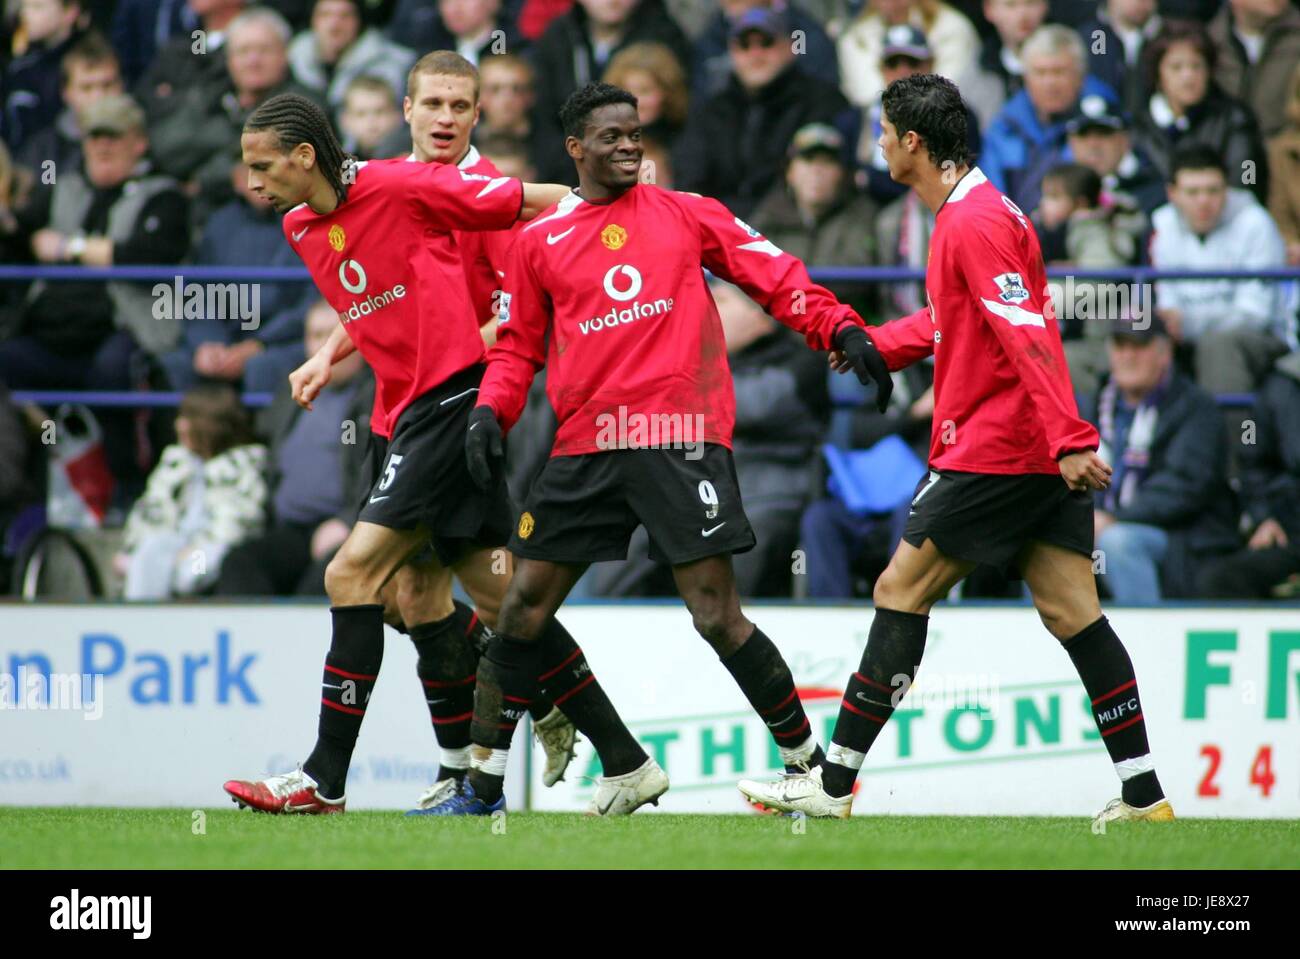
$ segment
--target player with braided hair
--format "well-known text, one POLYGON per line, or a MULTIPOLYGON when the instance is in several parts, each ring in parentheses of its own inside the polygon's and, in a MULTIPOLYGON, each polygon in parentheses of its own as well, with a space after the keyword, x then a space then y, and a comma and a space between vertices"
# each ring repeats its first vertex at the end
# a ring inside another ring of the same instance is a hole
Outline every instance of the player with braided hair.
MULTIPOLYGON (((241 141, 251 189, 284 215, 284 230, 347 330, 330 362, 359 349, 374 371, 377 383, 371 426, 377 437, 374 481, 355 527, 326 570, 334 632, 325 665, 319 733, 315 749, 298 770, 258 782, 230 781, 225 788, 239 803, 272 812, 329 813, 342 811, 349 761, 383 657, 383 589, 415 555, 431 545, 441 564, 455 571, 489 568, 493 549, 506 543, 513 520, 503 482, 484 492, 470 480, 463 455, 463 435, 483 371, 483 348, 454 231, 501 230, 554 202, 568 189, 467 172, 452 165, 397 160, 358 162, 344 153, 322 110, 307 98, 286 94, 270 98, 248 118, 241 141)), ((587 732, 604 758, 627 763, 619 754, 645 755, 604 699, 615 722, 587 732)), ((589 675, 565 688, 574 664, 586 661, 558 622, 550 628, 554 648, 572 650, 569 665, 544 692, 599 689, 589 675)), ((302 379, 294 383, 295 398, 310 410, 311 398, 302 379)), ((472 689, 475 652, 471 649, 461 671, 472 689)), ((496 774, 491 755, 476 758, 490 776, 496 774)), ((427 696, 450 694, 434 681, 427 696)), ((462 643, 441 658, 453 660, 462 643)))

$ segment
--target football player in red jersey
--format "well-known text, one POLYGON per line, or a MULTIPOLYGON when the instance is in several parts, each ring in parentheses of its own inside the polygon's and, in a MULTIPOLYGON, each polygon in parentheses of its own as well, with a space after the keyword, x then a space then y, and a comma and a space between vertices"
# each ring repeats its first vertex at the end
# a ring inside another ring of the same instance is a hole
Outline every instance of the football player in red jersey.
POLYGON ((1078 415, 1036 233, 1028 218, 984 177, 966 152, 966 111, 955 84, 934 74, 896 80, 884 93, 881 144, 893 180, 910 185, 937 216, 926 269, 927 307, 864 335, 865 347, 895 370, 933 355, 935 411, 929 474, 918 483, 902 541, 874 589, 875 614, 860 667, 849 680, 827 757, 816 769, 772 783, 742 782, 740 789, 750 800, 773 809, 817 816, 850 816, 854 781, 870 747, 914 678, 925 647, 930 608, 979 563, 999 565, 1023 577, 1044 623, 1070 656, 1090 697, 1094 718, 1122 784, 1122 795, 1098 814, 1097 820, 1174 818, 1154 771, 1133 667, 1127 652, 1100 609, 1093 572, 1093 491, 1107 488, 1112 470, 1097 454, 1098 432, 1078 415))
MULTIPOLYGON (((475 480, 488 487, 499 473, 503 435, 518 419, 536 370, 547 365, 547 392, 560 424, 551 456, 529 493, 510 547, 519 562, 480 672, 475 703, 474 745, 505 754, 520 703, 533 695, 540 633, 590 562, 624 558, 632 531, 644 523, 654 552, 667 560, 695 624, 770 729, 786 765, 814 764, 821 756, 786 663, 772 641, 741 613, 729 554, 751 548, 756 542, 742 505, 730 447, 735 414, 734 395, 720 319, 704 278, 704 267, 741 287, 780 321, 804 334, 811 348, 849 347, 854 329, 865 343, 859 316, 809 279, 803 264, 770 243, 714 200, 640 183, 641 131, 635 96, 609 84, 591 84, 571 96, 561 111, 567 151, 577 166, 581 186, 519 232, 507 266, 498 333, 465 443, 475 480)), ((662 769, 649 759, 643 767, 597 791, 596 804, 655 802, 668 785, 662 769)), ((493 802, 502 785, 471 769, 459 794, 442 805, 449 815, 493 802)), ((874 374, 888 383, 883 361, 874 374)), ((859 376, 869 377, 860 351, 859 376)))
MULTIPOLYGON (((342 811, 348 764, 382 658, 383 588, 394 575, 431 542, 440 563, 457 571, 491 568, 491 547, 503 545, 513 520, 503 483, 484 491, 470 480, 462 454, 463 432, 482 374, 483 341, 465 280, 465 265, 455 234, 462 230, 499 230, 534 214, 566 189, 463 171, 455 166, 398 160, 357 163, 344 156, 323 112, 306 98, 283 94, 268 100, 246 122, 242 143, 252 189, 286 215, 283 228, 348 331, 331 360, 358 348, 374 370, 377 384, 371 427, 386 442, 376 446, 376 477, 354 529, 326 571, 326 586, 332 602, 333 638, 325 666, 319 734, 315 750, 299 770, 258 782, 231 781, 225 787, 238 802, 266 811, 321 813, 342 811)), ((581 724, 601 752, 600 734, 617 737, 616 747, 640 761, 644 753, 619 720, 588 670, 573 676, 574 663, 586 664, 581 652, 557 623, 549 623, 547 644, 571 651, 547 677, 545 689, 555 699, 583 700, 612 720, 594 732, 581 724)), ((444 643, 442 668, 458 675, 456 681, 425 680, 434 698, 472 691, 477 654, 460 636, 461 643, 444 643)), ((502 589, 503 576, 493 574, 484 590, 502 589)), ((422 623, 410 626, 418 644, 422 623)), ((463 724, 468 715, 447 717, 463 724)))
MULTIPOLYGON (((457 575, 478 609, 474 610, 452 598, 452 573, 428 549, 402 566, 384 589, 386 620, 411 636, 419 657, 417 666, 442 756, 435 782, 418 797, 415 808, 428 808, 445 798, 468 769, 473 686, 470 677, 477 659, 465 647, 471 642, 480 653, 486 647, 487 631, 495 622, 512 563, 508 554, 478 551, 457 566, 457 575)), ((468 173, 500 176, 497 169, 469 141, 479 117, 479 75, 474 65, 452 50, 428 53, 410 68, 403 109, 413 142, 408 162, 450 164, 468 173)), ((500 276, 518 221, 509 229, 494 231, 456 231, 471 303, 486 345, 495 341, 495 308, 500 276)), ((575 727, 565 714, 540 695, 530 706, 534 732, 546 751, 542 779, 547 787, 560 780, 573 754, 575 727)), ((307 408, 330 380, 332 365, 353 349, 346 328, 341 322, 319 351, 290 376, 294 396, 307 408)), ((574 659, 574 666, 551 684, 564 696, 564 681, 584 679, 585 660, 574 659)), ((566 661, 573 651, 561 629, 547 667, 566 661)), ((372 485, 382 467, 383 439, 370 436, 372 485)), ((583 699, 565 701, 569 710, 581 715, 587 703, 583 699)), ((601 714, 580 717, 587 726, 604 722, 601 714)))

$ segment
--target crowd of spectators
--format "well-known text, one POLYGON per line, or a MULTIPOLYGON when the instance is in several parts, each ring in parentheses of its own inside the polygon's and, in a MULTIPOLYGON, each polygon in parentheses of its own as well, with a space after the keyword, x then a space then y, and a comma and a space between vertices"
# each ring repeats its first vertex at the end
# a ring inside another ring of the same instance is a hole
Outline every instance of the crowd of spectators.
MULTIPOLYGON (((454 49, 481 70, 477 149, 511 175, 576 184, 556 110, 582 84, 603 78, 635 93, 644 127, 645 180, 716 197, 778 245, 815 267, 924 266, 934 215, 888 175, 879 147, 882 90, 897 77, 936 71, 957 81, 968 104, 970 149, 986 176, 1035 221, 1049 266, 1066 269, 1271 270, 1300 267, 1300 0, 265 0, 9 0, 0 23, 0 258, 5 264, 238 268, 298 265, 273 212, 248 191, 237 142, 245 117, 270 95, 293 90, 325 106, 349 151, 368 160, 411 152, 403 105, 408 67, 429 49, 454 49)), ((34 464, 41 452, 22 436, 43 419, 15 412, 6 394, 26 390, 173 390, 186 396, 178 418, 116 406, 95 409, 127 539, 119 564, 130 596, 320 592, 320 571, 351 522, 354 449, 339 445, 339 422, 365 427, 368 372, 340 369, 324 416, 301 416, 287 395, 286 375, 333 321, 308 282, 257 282, 255 302, 159 294, 153 281, 33 279, 0 284, 0 440, 34 464), (230 405, 240 391, 273 394, 253 430, 230 405)), ((1300 347, 1294 278, 1159 280, 1150 291, 1123 281, 1080 277, 1055 298, 1080 407, 1098 426, 1117 480, 1096 504, 1100 583, 1116 599, 1279 596, 1300 592, 1300 347)), ((901 502, 864 512, 844 490, 865 478, 821 447, 858 452, 898 443, 897 469, 923 468, 933 403, 928 366, 898 373, 891 408, 878 415, 852 378, 834 376, 735 287, 714 285, 737 388, 736 462, 760 548, 735 560, 746 595, 864 596, 898 539, 901 502)), ((924 306, 922 283, 839 280, 826 284, 874 324, 924 306)), ((650 595, 671 586, 638 543, 624 568, 596 570, 593 589, 611 595, 650 595)), ((43 493, 34 468, 14 471, 7 456, 0 479, 0 523, 8 524, 43 493)), ((539 389, 513 447, 512 477, 526 476, 545 445, 547 418, 539 389)), ((1018 585, 975 576, 967 595, 1017 595, 1018 585)))

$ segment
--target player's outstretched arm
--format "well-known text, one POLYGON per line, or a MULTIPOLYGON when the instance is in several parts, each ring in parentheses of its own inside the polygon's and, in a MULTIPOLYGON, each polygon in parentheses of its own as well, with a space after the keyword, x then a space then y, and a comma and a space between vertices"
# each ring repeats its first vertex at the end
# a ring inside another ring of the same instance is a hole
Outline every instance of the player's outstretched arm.
POLYGON ((558 202, 572 191, 570 187, 557 184, 523 182, 523 202, 518 219, 522 221, 531 220, 543 211, 558 202))

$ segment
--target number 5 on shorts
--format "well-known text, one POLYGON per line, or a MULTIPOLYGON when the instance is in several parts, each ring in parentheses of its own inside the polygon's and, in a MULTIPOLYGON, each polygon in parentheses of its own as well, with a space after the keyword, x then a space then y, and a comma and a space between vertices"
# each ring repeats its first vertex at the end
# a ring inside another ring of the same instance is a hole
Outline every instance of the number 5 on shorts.
POLYGON ((390 454, 388 462, 382 479, 378 488, 381 490, 387 490, 391 485, 395 479, 396 468, 400 464, 404 457, 402 455, 390 454))

